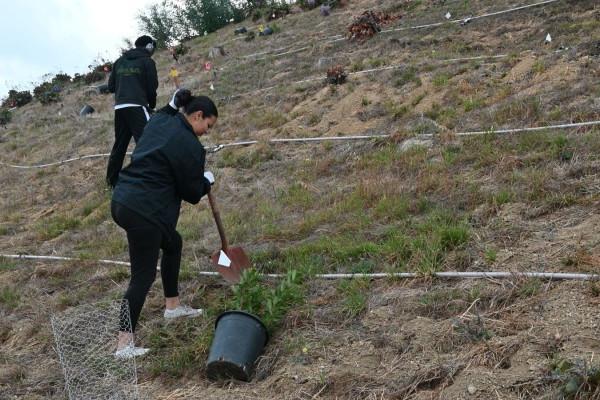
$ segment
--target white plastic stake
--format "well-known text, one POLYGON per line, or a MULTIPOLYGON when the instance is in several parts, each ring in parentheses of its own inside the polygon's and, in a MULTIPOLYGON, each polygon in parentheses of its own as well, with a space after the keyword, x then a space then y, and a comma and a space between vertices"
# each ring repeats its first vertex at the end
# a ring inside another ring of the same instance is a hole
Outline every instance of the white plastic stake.
POLYGON ((448 12, 445 14, 445 17, 448 21, 451 17, 451 14, 452 13, 448 12))
POLYGON ((550 34, 548 33, 545 39, 546 44, 547 43, 551 43, 552 42, 552 38, 550 34))

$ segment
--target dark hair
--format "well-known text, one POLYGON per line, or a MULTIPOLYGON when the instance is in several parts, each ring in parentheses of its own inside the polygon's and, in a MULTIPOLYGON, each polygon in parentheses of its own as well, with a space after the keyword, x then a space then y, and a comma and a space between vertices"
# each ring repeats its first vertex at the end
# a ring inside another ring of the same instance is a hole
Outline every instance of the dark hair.
POLYGON ((205 119, 213 116, 218 117, 218 111, 216 106, 210 98, 206 96, 193 96, 189 90, 183 89, 185 90, 179 90, 175 96, 175 104, 179 107, 183 107, 185 115, 188 115, 201 110, 205 119))
POLYGON ((134 44, 137 47, 144 47, 149 44, 151 43, 154 44, 155 42, 152 37, 151 37, 147 35, 144 35, 137 38, 134 44))

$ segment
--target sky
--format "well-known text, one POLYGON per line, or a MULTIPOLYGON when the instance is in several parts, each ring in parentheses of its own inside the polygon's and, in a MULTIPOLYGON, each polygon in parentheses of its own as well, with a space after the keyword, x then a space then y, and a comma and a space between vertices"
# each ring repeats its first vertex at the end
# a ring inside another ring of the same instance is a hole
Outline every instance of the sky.
POLYGON ((0 98, 6 97, 8 90, 14 88, 19 90, 32 89, 32 82, 40 83, 45 74, 63 72, 70 74, 87 72, 87 66, 100 57, 113 61, 120 54, 119 49, 124 46, 123 38, 127 38, 133 41, 141 34, 136 16, 149 5, 158 2, 156 0, 0 0, 0 98))

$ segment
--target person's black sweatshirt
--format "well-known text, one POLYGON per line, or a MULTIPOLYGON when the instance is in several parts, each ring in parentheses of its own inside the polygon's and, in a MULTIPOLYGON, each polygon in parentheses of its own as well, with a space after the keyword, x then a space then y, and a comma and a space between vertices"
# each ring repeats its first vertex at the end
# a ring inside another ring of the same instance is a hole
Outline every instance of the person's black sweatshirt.
POLYGON ((115 93, 115 105, 128 104, 134 104, 147 107, 153 110, 156 106, 156 102, 158 83, 158 77, 155 63, 152 59, 149 52, 143 48, 136 48, 126 52, 114 63, 112 71, 109 78, 108 86, 111 93, 115 93))
POLYGON ((155 114, 147 124, 143 134, 132 155, 131 163, 121 171, 116 187, 114 188, 112 200, 138 213, 149 221, 158 225, 167 234, 176 228, 182 200, 195 204, 211 190, 210 182, 204 176, 205 150, 193 132, 192 128, 183 115, 167 106, 159 112, 155 114))

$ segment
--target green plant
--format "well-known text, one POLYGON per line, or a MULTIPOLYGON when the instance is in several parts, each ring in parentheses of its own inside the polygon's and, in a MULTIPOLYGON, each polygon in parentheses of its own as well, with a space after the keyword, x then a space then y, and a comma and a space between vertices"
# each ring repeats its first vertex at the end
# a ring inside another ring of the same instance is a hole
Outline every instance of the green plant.
POLYGON ((497 207, 510 202, 513 201, 514 195, 514 193, 508 190, 501 190, 493 195, 491 198, 491 203, 495 206, 497 207))
POLYGON ((465 112, 469 112, 480 108, 484 105, 484 103, 482 99, 478 99, 470 98, 463 101, 463 107, 465 112))
POLYGON ((49 240, 54 238, 62 234, 70 229, 77 228, 80 224, 80 219, 74 218, 67 216, 56 216, 42 222, 37 225, 37 231, 41 240, 49 240))
POLYGON ((259 317, 264 323, 270 331, 276 329, 287 312, 292 306, 301 302, 304 292, 302 283, 305 278, 303 273, 294 269, 288 271, 275 288, 270 288, 264 284, 262 275, 256 269, 249 269, 244 271, 239 283, 232 287, 233 295, 233 299, 231 303, 231 308, 246 311, 259 317))
POLYGON ((497 251, 494 249, 490 248, 485 251, 485 259, 490 263, 492 263, 496 261, 497 257, 497 251))
POLYGON ((450 78, 448 74, 443 73, 439 73, 434 76, 432 80, 432 84, 436 87, 442 87, 447 85, 448 83, 450 78))
POLYGON ((34 88, 34 97, 43 104, 48 104, 53 102, 57 102, 61 99, 59 93, 61 88, 51 82, 44 82, 34 88))
POLYGON ((0 289, 0 304, 4 305, 8 310, 12 310, 18 306, 20 301, 20 295, 17 289, 6 286, 0 289))
POLYGON ((4 108, 0 108, 0 126, 4 126, 8 124, 12 119, 12 114, 8 109, 4 108))
POLYGON ((20 107, 25 105, 32 101, 32 96, 29 90, 23 91, 9 90, 8 96, 2 103, 2 107, 9 108, 16 107, 20 107))
POLYGON ((361 314, 367 307, 367 295, 370 285, 370 280, 363 278, 359 278, 355 279, 343 281, 338 285, 338 290, 343 296, 343 302, 342 306, 345 315, 350 318, 354 318, 361 314))
POLYGON ((2 271, 6 271, 15 269, 17 266, 17 264, 15 260, 10 259, 2 257, 0 257, 0 272, 2 271))
POLYGON ((546 66, 543 60, 536 60, 532 66, 532 72, 535 74, 539 74, 543 73, 546 69, 546 66))
POLYGON ((586 360, 579 360, 571 361, 567 359, 555 357, 551 362, 549 368, 552 375, 558 379, 560 383, 558 396, 563 399, 596 399, 600 393, 600 367, 596 366, 590 366, 586 360))
POLYGON ((392 117, 392 119, 396 120, 401 118, 409 112, 409 110, 408 106, 404 105, 399 105, 392 101, 386 101, 383 105, 386 112, 386 113, 392 117))
POLYGON ((394 83, 393 81, 395 87, 400 88, 407 84, 407 83, 411 82, 420 87, 422 83, 420 78, 417 75, 417 69, 411 66, 404 69, 399 70, 393 74, 394 79, 394 83))

